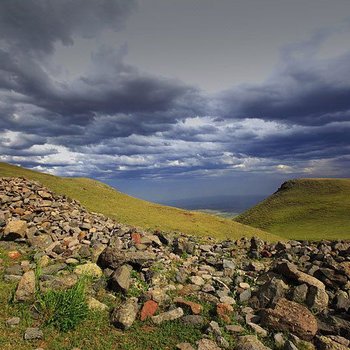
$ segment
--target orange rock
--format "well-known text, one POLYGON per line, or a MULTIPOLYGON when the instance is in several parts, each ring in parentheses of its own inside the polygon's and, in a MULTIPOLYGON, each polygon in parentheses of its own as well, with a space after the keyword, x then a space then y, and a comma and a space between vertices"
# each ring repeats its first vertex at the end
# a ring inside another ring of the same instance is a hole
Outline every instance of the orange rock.
POLYGON ((16 251, 11 251, 9 252, 8 253, 8 257, 12 259, 16 259, 20 258, 21 255, 20 252, 16 251))
POLYGON ((222 318, 222 320, 227 323, 231 322, 231 318, 230 317, 232 314, 234 310, 232 306, 232 305, 227 304, 223 303, 218 303, 216 308, 217 314, 221 320, 222 318))
POLYGON ((178 304, 188 306, 193 314, 200 314, 202 310, 202 306, 200 304, 193 302, 185 300, 181 298, 177 298, 173 301, 178 304))
POLYGON ((147 300, 149 301, 146 301, 142 308, 140 317, 141 321, 144 321, 145 319, 154 315, 158 308, 158 303, 152 300, 147 300))
POLYGON ((138 233, 132 233, 131 236, 132 241, 136 244, 141 244, 141 235, 138 233))

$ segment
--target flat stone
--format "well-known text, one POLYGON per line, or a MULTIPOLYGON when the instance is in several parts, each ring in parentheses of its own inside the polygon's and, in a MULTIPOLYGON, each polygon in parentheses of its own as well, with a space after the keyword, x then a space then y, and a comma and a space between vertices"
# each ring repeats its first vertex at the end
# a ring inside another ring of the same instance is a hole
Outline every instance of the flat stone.
POLYGON ((225 327, 226 331, 228 331, 230 333, 234 334, 238 334, 244 332, 245 332, 245 330, 242 326, 238 325, 226 325, 225 327))
POLYGON ((336 342, 329 338, 324 336, 319 336, 321 337, 317 337, 316 343, 317 345, 317 349, 322 350, 347 350, 350 348, 347 346, 336 342))
POLYGON ((33 340, 42 339, 43 337, 43 333, 41 329, 34 327, 30 327, 32 328, 27 328, 24 335, 24 339, 27 340, 33 340))
POLYGON ((20 322, 20 318, 18 317, 13 317, 11 318, 6 320, 6 325, 9 326, 13 327, 14 326, 18 325, 20 322))
POLYGON ((179 307, 173 310, 168 311, 152 317, 152 321, 157 324, 159 324, 165 321, 171 321, 179 318, 183 316, 184 314, 183 309, 179 307))

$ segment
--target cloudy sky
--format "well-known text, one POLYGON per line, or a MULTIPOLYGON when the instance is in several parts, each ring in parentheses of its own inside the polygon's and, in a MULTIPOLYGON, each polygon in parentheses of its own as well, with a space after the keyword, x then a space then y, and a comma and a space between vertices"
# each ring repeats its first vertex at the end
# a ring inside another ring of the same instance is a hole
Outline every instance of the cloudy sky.
POLYGON ((133 195, 154 200, 229 194, 268 194, 283 180, 295 177, 350 177, 350 0, 138 0, 0 0, 0 160, 63 176, 86 176, 99 179, 133 195))

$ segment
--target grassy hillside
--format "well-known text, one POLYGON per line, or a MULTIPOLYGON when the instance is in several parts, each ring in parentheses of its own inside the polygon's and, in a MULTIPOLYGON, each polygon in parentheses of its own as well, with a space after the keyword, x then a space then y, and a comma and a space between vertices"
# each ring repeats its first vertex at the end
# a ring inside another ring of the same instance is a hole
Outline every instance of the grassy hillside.
POLYGON ((115 219, 120 222, 146 229, 157 229, 174 232, 183 232, 187 234, 205 236, 209 236, 222 239, 225 238, 237 238, 243 236, 258 236, 270 241, 279 239, 280 238, 255 228, 240 224, 231 220, 203 213, 183 210, 172 207, 164 206, 134 198, 118 191, 109 186, 98 181, 86 178, 68 178, 58 177, 33 171, 4 163, 0 163, 0 177, 8 176, 12 177, 16 176, 20 176, 39 181, 53 191, 59 194, 64 194, 81 202, 88 210, 101 213, 115 219))
POLYGON ((285 182, 278 191, 257 205, 235 218, 235 220, 241 223, 266 230, 280 236, 296 239, 350 239, 350 179, 299 179, 285 182))

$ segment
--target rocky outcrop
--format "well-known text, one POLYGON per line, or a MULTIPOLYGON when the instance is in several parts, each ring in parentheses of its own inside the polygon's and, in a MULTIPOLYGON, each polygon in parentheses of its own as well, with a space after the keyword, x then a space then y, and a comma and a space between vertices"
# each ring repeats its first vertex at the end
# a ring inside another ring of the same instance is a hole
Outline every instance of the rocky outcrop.
MULTIPOLYGON (((276 347, 291 349, 300 348, 341 349, 349 347, 350 327, 350 241, 332 242, 328 241, 318 242, 296 241, 269 243, 256 238, 244 238, 234 241, 228 240, 220 242, 181 235, 172 235, 165 232, 148 232, 116 222, 102 215, 87 212, 78 202, 52 193, 38 183, 16 178, 2 178, 0 182, 0 237, 4 244, 17 243, 18 250, 11 249, 11 256, 17 260, 26 248, 33 258, 7 267, 0 265, 5 281, 18 283, 14 298, 18 302, 34 303, 36 290, 63 289, 71 288, 82 276, 87 275, 93 282, 87 298, 89 307, 94 310, 110 311, 110 323, 123 330, 130 328, 136 320, 153 323, 152 327, 157 327, 164 322, 174 322, 199 327, 204 337, 196 343, 180 343, 177 348, 210 349, 230 348, 230 343, 235 343, 237 349, 268 349, 273 342, 276 347), (104 304, 99 296, 103 295, 112 302, 104 304), (106 306, 114 303, 113 307, 106 306)), ((27 337, 41 333, 29 330, 27 337)))

